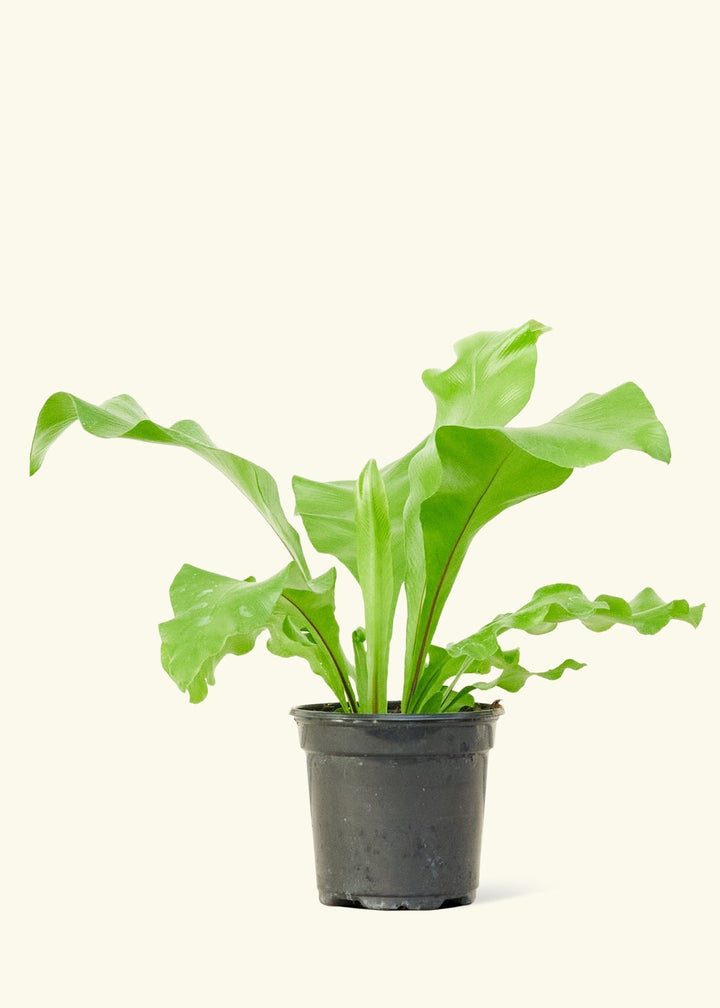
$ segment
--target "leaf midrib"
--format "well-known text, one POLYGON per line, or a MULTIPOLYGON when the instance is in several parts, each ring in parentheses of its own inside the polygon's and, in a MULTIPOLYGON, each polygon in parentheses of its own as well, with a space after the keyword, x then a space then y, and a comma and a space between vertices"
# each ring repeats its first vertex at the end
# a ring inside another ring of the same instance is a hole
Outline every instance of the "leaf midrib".
MULTIPOLYGON (((482 493, 471 510, 465 522, 450 551, 434 593, 425 627, 423 636, 414 671, 412 684, 408 697, 408 703, 412 698, 417 686, 420 672, 428 644, 428 635, 441 590, 447 576, 453 558, 466 532, 475 513, 493 484, 502 468, 517 448, 513 445, 501 461, 482 493)), ((416 636, 419 625, 416 629, 416 636)))
POLYGON ((350 706, 353 713, 357 713, 357 708, 353 694, 345 675, 333 651, 330 647, 323 633, 297 602, 290 598, 285 592, 281 592, 281 597, 296 609, 318 637, 335 667, 337 671, 346 694, 350 706))

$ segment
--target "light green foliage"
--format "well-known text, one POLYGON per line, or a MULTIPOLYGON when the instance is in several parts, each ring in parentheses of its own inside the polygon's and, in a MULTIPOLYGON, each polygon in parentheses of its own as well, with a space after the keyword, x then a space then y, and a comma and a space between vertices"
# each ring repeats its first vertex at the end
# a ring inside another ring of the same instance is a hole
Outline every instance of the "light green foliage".
POLYGON ((398 595, 393 575, 393 563, 388 499, 383 481, 375 460, 370 460, 357 481, 355 522, 357 534, 358 577, 364 600, 365 626, 367 649, 367 668, 365 681, 358 680, 358 690, 361 709, 383 713, 387 711, 387 683, 390 645, 395 607, 398 595))
POLYGON ((333 567, 315 580, 306 580, 299 569, 291 564, 288 577, 276 608, 268 625, 270 636, 268 647, 273 653, 283 657, 301 657, 308 661, 312 670, 326 681, 345 710, 357 710, 352 681, 355 671, 344 655, 340 640, 340 633, 335 614, 335 600, 334 595, 336 572, 333 567))
MULTIPOLYGON (((319 552, 333 555, 343 563, 357 580, 358 576, 357 538, 355 525, 356 481, 351 480, 323 483, 297 476, 293 480, 297 514, 301 517, 311 543, 319 552)), ((393 576, 396 599, 403 582, 406 562, 404 511, 409 491, 409 466, 420 445, 401 458, 382 468, 380 472, 388 501, 393 565, 393 576)))
POLYGON ((594 600, 588 599, 578 586, 570 584, 553 584, 537 590, 530 602, 515 612, 499 615, 473 635, 445 648, 430 646, 428 664, 423 669, 410 710, 418 712, 434 708, 445 684, 454 687, 461 676, 491 676, 464 686, 460 694, 465 700, 474 689, 488 690, 497 687, 516 693, 532 675, 557 680, 567 668, 579 669, 584 665, 572 659, 567 659, 555 668, 540 672, 531 672, 520 664, 519 649, 504 651, 499 642, 500 634, 510 630, 520 630, 533 635, 541 635, 553 631, 559 623, 576 620, 592 631, 603 632, 615 625, 623 624, 634 628, 642 634, 656 634, 672 620, 683 621, 696 628, 702 619, 703 605, 690 607, 685 600, 677 600, 666 603, 650 588, 645 589, 629 602, 615 596, 601 595, 594 600))
POLYGON ((188 692, 192 703, 203 700, 214 681, 214 669, 226 654, 242 655, 252 650, 259 633, 269 630, 268 648, 282 657, 302 657, 308 661, 312 669, 326 680, 345 709, 349 711, 352 692, 350 681, 352 670, 342 652, 334 609, 335 570, 331 570, 313 581, 306 582, 296 563, 292 564, 265 582, 257 582, 252 578, 240 581, 186 565, 179 571, 169 590, 174 618, 160 625, 162 665, 177 685, 188 692))
POLYGON ((576 468, 599 463, 621 449, 634 449, 667 463, 671 454, 665 431, 640 388, 629 382, 603 394, 588 394, 545 424, 532 428, 507 426, 529 401, 534 383, 538 338, 547 328, 532 320, 515 330, 476 333, 456 344, 456 361, 445 371, 427 370, 422 379, 436 401, 435 424, 427 437, 401 458, 380 468, 372 459, 357 479, 326 483, 294 477, 295 507, 316 550, 336 556, 361 584, 366 624, 351 635, 355 666, 344 655, 335 614, 335 568, 313 580, 297 532, 284 514, 274 479, 261 467, 216 447, 198 425, 186 419, 167 428, 154 424, 130 396, 118 396, 97 407, 66 393, 53 394, 41 409, 31 451, 31 474, 39 468, 51 443, 76 419, 90 433, 103 438, 128 438, 188 448, 223 472, 259 510, 290 552, 293 563, 266 581, 237 581, 185 565, 170 588, 174 617, 161 625, 162 663, 175 682, 197 703, 205 697, 218 663, 227 654, 247 654, 261 632, 268 631, 268 648, 278 656, 303 658, 324 679, 345 711, 380 712, 386 711, 390 638, 400 589, 404 584, 407 602, 406 652, 402 710, 408 713, 452 711, 474 703, 474 691, 496 687, 515 692, 533 675, 552 680, 583 665, 571 658, 546 671, 532 672, 520 664, 519 649, 502 649, 498 637, 511 628, 539 635, 572 618, 597 632, 622 623, 645 634, 658 632, 672 619, 698 626, 703 610, 679 599, 666 604, 649 588, 629 602, 604 594, 591 602, 575 585, 555 584, 539 590, 524 608, 498 617, 470 637, 442 649, 433 643, 440 616, 474 536, 492 519, 511 506, 562 486, 576 468))
POLYGON ((670 453, 665 432, 641 391, 635 385, 624 385, 602 396, 587 396, 550 422, 535 428, 441 426, 410 464, 411 491, 406 512, 410 535, 415 543, 407 580, 408 610, 406 684, 405 702, 410 702, 444 606, 473 536, 489 521, 508 507, 561 486, 575 468, 601 461, 622 448, 635 448, 667 461, 670 453))
POLYGON ((251 579, 238 581, 184 564, 169 589, 174 618, 160 625, 162 664, 170 676, 181 689, 187 691, 192 702, 199 702, 207 696, 208 686, 215 683, 214 672, 219 661, 227 654, 241 655, 251 651, 260 632, 265 629, 277 605, 287 578, 288 568, 262 583, 251 579))
POLYGON ((310 577, 298 534, 284 514, 275 480, 266 470, 243 458, 217 448, 199 425, 191 420, 180 421, 167 428, 154 424, 131 396, 121 395, 95 406, 67 393, 57 392, 47 400, 39 415, 30 455, 30 474, 35 473, 40 467, 50 446, 68 426, 77 420, 87 432, 102 438, 123 438, 187 448, 207 461, 226 476, 256 507, 276 533, 303 572, 310 577))

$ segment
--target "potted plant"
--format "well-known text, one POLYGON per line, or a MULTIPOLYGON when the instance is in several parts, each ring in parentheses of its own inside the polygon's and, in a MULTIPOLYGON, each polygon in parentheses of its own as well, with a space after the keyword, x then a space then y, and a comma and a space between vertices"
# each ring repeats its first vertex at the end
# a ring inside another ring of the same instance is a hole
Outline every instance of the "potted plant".
POLYGON ((532 675, 552 680, 583 665, 571 658, 552 668, 532 671, 522 664, 519 650, 502 647, 501 634, 512 629, 543 635, 564 621, 576 620, 596 632, 620 623, 653 635, 674 619, 698 626, 704 609, 681 600, 665 602, 647 587, 630 601, 606 594, 590 600, 576 585, 559 583, 541 587, 527 603, 444 647, 434 642, 438 621, 474 535, 508 507, 560 487, 576 468, 603 461, 620 449, 635 449, 668 463, 670 451, 666 432, 639 386, 629 382, 602 394, 588 394, 542 426, 507 426, 531 398, 539 338, 547 328, 532 320, 515 330, 477 333, 459 342, 451 368, 424 372, 423 381, 437 401, 433 431, 403 457, 381 468, 371 459, 356 480, 325 483, 294 477, 296 510, 315 549, 338 557, 359 583, 364 605, 364 626, 355 630, 345 651, 334 609, 335 567, 313 578, 297 532, 282 509, 275 481, 265 469, 217 447, 197 423, 185 419, 166 429, 150 420, 135 400, 123 394, 97 407, 65 392, 52 394, 40 411, 31 451, 30 474, 39 468, 51 443, 75 420, 99 438, 121 437, 188 448, 222 471, 255 506, 286 546, 291 562, 269 578, 238 580, 185 564, 169 588, 174 617, 160 625, 162 665, 193 704, 204 700, 223 656, 248 653, 264 630, 274 655, 303 657, 334 693, 335 702, 293 708, 307 758, 319 894, 322 902, 382 908, 429 908, 471 902, 476 892, 487 758, 501 706, 476 701, 476 692, 497 688, 515 693, 532 675), (408 602, 402 699, 388 702, 389 646, 401 587, 408 602))

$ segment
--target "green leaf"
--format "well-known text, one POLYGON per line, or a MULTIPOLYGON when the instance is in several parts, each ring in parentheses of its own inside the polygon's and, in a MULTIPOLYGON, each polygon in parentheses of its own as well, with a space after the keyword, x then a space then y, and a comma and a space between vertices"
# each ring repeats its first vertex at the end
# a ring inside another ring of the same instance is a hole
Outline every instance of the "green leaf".
POLYGON ((568 668, 577 670, 586 666, 573 659, 567 659, 549 670, 533 672, 521 665, 519 649, 503 650, 498 644, 494 651, 486 655, 474 657, 461 651, 433 646, 429 649, 429 661, 420 676, 417 690, 413 697, 410 713, 434 713, 444 710, 448 695, 455 695, 454 705, 462 698, 464 702, 475 703, 471 695, 474 689, 486 690, 499 687, 515 693, 531 676, 557 680, 568 668), (492 677, 465 685, 456 694, 455 687, 460 679, 470 675, 482 675, 492 677), (492 675, 494 670, 499 670, 499 675, 492 675))
POLYGON ((528 603, 514 612, 499 615, 475 634, 449 647, 447 652, 456 657, 462 655, 477 659, 489 657, 497 648, 498 635, 510 629, 517 629, 535 635, 551 632, 559 623, 576 620, 592 631, 603 632, 617 624, 627 625, 646 635, 658 633, 672 620, 685 622, 696 628, 702 619, 704 605, 691 607, 686 600, 663 601, 651 588, 646 588, 628 602, 619 597, 603 594, 591 600, 575 584, 557 583, 538 589, 528 603))
POLYGON ((282 657, 301 657, 308 661, 312 670, 324 679, 341 703, 343 710, 357 711, 357 703, 351 680, 354 674, 353 668, 344 655, 339 636, 339 630, 335 615, 335 600, 334 595, 336 572, 333 567, 317 579, 306 582, 300 572, 292 568, 275 610, 268 624, 270 635, 268 647, 271 652, 282 657))
MULTIPOLYGON (((532 390, 537 358, 536 341, 548 328, 532 320, 517 328, 500 332, 479 332, 460 341, 455 345, 457 361, 445 371, 430 369, 423 373, 423 382, 435 397, 437 406, 434 428, 450 422, 471 426, 507 423, 527 404, 532 390)), ((355 480, 320 482, 295 475, 293 482, 297 513, 301 518, 311 542, 319 552, 336 556, 358 580, 357 539, 355 528, 355 480)), ((409 465, 426 443, 426 439, 405 455, 383 467, 380 472, 387 496, 390 520, 394 583, 397 593, 405 577, 406 555, 404 511, 409 493, 409 465)))
POLYGON ((39 469, 50 446, 68 426, 77 420, 87 432, 102 438, 124 438, 187 448, 207 461, 226 476, 255 506, 279 537, 305 576, 310 577, 298 533, 287 520, 280 501, 276 482, 266 470, 245 459, 218 448, 195 421, 183 420, 166 429, 151 421, 137 402, 129 396, 121 395, 96 406, 67 393, 57 392, 49 398, 40 411, 31 450, 30 475, 39 469))
POLYGON ((277 655, 303 657, 313 670, 324 678, 345 709, 354 709, 354 696, 351 684, 352 668, 343 655, 334 613, 334 568, 308 584, 294 562, 271 578, 259 583, 252 578, 240 581, 185 564, 169 589, 175 618, 160 625, 162 665, 179 687, 189 693, 192 702, 197 703, 206 697, 209 685, 213 685, 216 666, 226 654, 248 654, 262 630, 269 630, 268 648, 277 655))
MULTIPOLYGON (((348 568, 355 579, 359 580, 355 515, 356 482, 352 480, 323 483, 295 475, 293 482, 296 504, 296 514, 300 515, 311 542, 319 552, 333 555, 348 568)), ((405 550, 403 513, 408 493, 408 466, 418 447, 406 455, 381 469, 380 473, 387 497, 391 536, 391 546, 395 592, 399 594, 405 567, 405 550)))
POLYGON ((577 585, 558 583, 538 589, 528 603, 516 611, 499 615, 473 635, 445 648, 430 646, 429 660, 422 671, 412 707, 413 711, 428 713, 437 710, 443 696, 440 687, 450 681, 452 688, 461 676, 490 675, 495 668, 500 674, 464 686, 457 694, 457 698, 468 697, 474 689, 486 690, 498 687, 510 692, 518 691, 531 676, 557 680, 568 669, 580 669, 585 665, 570 658, 547 671, 531 672, 520 663, 519 649, 504 650, 499 643, 500 635, 509 630, 520 630, 535 635, 546 634, 555 629, 559 623, 576 620, 594 632, 603 632, 617 624, 628 625, 643 634, 656 634, 672 620, 683 621, 696 628, 701 621, 704 605, 692 607, 684 600, 664 601, 650 588, 644 589, 629 602, 615 596, 601 595, 591 601, 577 585))
POLYGON ((354 578, 358 579, 357 558, 357 546, 355 528, 355 482, 351 480, 331 482, 320 482, 294 475, 292 482, 296 503, 295 513, 301 517, 310 541, 318 552, 334 556, 349 569, 354 578))
POLYGON ((203 570, 190 565, 184 565, 174 579, 169 592, 175 617, 160 625, 162 665, 181 690, 188 691, 191 702, 198 703, 207 696, 208 686, 215 684, 215 670, 220 660, 227 654, 241 655, 251 651, 260 632, 266 628, 277 605, 293 564, 262 583, 251 579, 239 581, 203 570))
POLYGON ((472 695, 471 691, 465 689, 458 691, 450 689, 444 689, 434 694, 428 701, 422 713, 452 713, 468 707, 474 707, 475 703, 475 699, 472 695))
POLYGON ((407 713, 433 713, 440 711, 443 695, 443 684, 448 683, 454 686, 463 674, 470 666, 470 661, 465 655, 451 656, 447 649, 431 644, 428 650, 428 659, 420 674, 417 687, 412 698, 412 705, 408 708, 407 713))
POLYGON ((358 478, 356 490, 356 515, 358 576, 363 596, 367 647, 367 688, 359 695, 361 711, 386 713, 387 709, 387 687, 390 641, 392 633, 394 612, 399 590, 394 581, 389 506, 384 484, 375 460, 370 460, 358 478))
POLYGON ((402 709, 406 713, 456 710, 473 701, 472 692, 497 686, 514 692, 532 675, 553 679, 582 664, 571 658, 546 671, 533 672, 522 666, 518 649, 503 650, 498 637, 509 628, 542 635, 567 619, 577 619, 596 632, 622 622, 644 633, 656 633, 673 618, 698 626, 703 610, 679 599, 667 604, 648 588, 630 602, 605 594, 591 602, 574 585, 551 585, 539 590, 530 602, 515 613, 499 616, 476 634, 444 649, 432 643, 443 608, 474 535, 506 508, 561 486, 575 468, 599 463, 621 449, 637 450, 664 461, 671 459, 667 435, 642 391, 631 382, 603 394, 589 394, 545 424, 535 427, 508 427, 530 399, 535 377, 538 338, 547 328, 532 320, 515 330, 476 333, 456 344, 456 361, 445 370, 425 370, 423 380, 436 402, 432 432, 406 455, 379 470, 372 460, 357 481, 320 482, 294 477, 296 508, 316 549, 336 555, 362 585, 366 626, 353 634, 356 669, 343 653, 335 612, 335 569, 312 581, 297 533, 283 511, 275 481, 265 469, 218 448, 195 422, 186 419, 166 428, 153 423, 130 396, 120 396, 96 406, 61 391, 50 397, 40 412, 31 451, 30 475, 39 468, 50 445, 76 420, 95 437, 132 439, 187 448, 207 461, 229 478, 264 516, 289 551, 294 562, 266 582, 238 581, 187 566, 179 572, 170 591, 175 617, 161 625, 163 665, 194 703, 204 699, 223 655, 248 653, 263 628, 269 632, 268 648, 278 655, 303 657, 330 686, 345 711, 385 711, 390 635, 400 587, 405 582, 407 598, 407 650, 402 709), (458 685, 470 675, 475 682, 458 685))
POLYGON ((409 467, 411 490, 405 513, 408 560, 407 576, 408 620, 404 704, 407 708, 415 691, 441 613, 472 539, 485 524, 508 507, 561 486, 575 467, 593 464, 624 448, 640 450, 665 461, 669 459, 668 437, 640 388, 629 383, 602 395, 588 395, 547 423, 534 428, 488 427, 478 429, 454 426, 441 426, 414 459, 409 467))
POLYGON ((498 651, 493 657, 490 663, 492 667, 500 669, 500 674, 493 679, 476 682, 464 688, 469 692, 475 689, 488 690, 496 687, 504 689, 509 692, 517 692, 531 676, 553 680, 559 679, 567 669, 579 670, 586 665, 573 659, 566 659, 553 668, 546 671, 532 672, 520 664, 519 655, 519 650, 515 649, 511 651, 498 651))
POLYGON ((651 405, 640 388, 631 381, 601 395, 589 394, 542 426, 533 428, 508 428, 506 432, 516 445, 530 454, 559 465, 573 468, 591 465, 605 460, 615 452, 624 449, 639 450, 658 460, 669 463, 671 456, 669 441, 664 427, 658 420, 651 405))
POLYGON ((490 673, 494 667, 500 670, 500 674, 492 678, 473 682, 456 691, 451 689, 433 694, 423 705, 422 713, 430 713, 446 710, 457 710, 467 705, 475 705, 474 690, 487 690, 495 688, 502 688, 509 692, 517 692, 531 676, 551 680, 559 679, 567 669, 578 670, 585 667, 584 663, 578 662, 573 659, 567 659, 548 671, 533 672, 522 666, 519 660, 519 650, 515 649, 511 651, 499 650, 486 664, 487 668, 473 669, 469 667, 465 671, 477 674, 484 672, 490 673))
POLYGON ((559 487, 573 471, 538 459, 516 449, 500 431, 452 427, 439 429, 431 447, 416 459, 417 467, 414 476, 418 494, 409 500, 407 512, 409 560, 406 587, 408 603, 404 705, 408 705, 414 692, 441 614, 473 537, 482 527, 508 507, 559 487))
POLYGON ((356 678, 359 702, 357 707, 361 713, 368 710, 367 698, 369 694, 368 683, 368 674, 366 640, 366 635, 363 627, 358 627, 352 634, 352 640, 356 674, 356 678))
POLYGON ((518 328, 499 332, 479 332, 455 343, 456 362, 445 371, 427 370, 422 375, 423 382, 436 399, 436 419, 434 429, 447 425, 478 427, 506 424, 522 410, 529 400, 533 389, 537 355, 536 343, 540 335, 548 331, 547 327, 533 319, 518 328))

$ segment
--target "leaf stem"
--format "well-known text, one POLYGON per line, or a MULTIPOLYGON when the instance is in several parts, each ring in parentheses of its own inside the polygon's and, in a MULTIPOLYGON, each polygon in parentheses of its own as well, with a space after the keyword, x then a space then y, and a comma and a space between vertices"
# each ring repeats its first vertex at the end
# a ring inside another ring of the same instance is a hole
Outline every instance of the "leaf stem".
POLYGON ((463 662, 459 670, 453 679, 452 682, 447 685, 440 702, 440 710, 441 712, 444 708, 448 697, 458 682, 462 675, 469 671, 469 668, 472 663, 472 659, 468 656, 463 662))
POLYGON ((352 639, 355 661, 360 709, 364 712, 372 712, 374 709, 368 696, 368 670, 366 646, 366 636, 364 628, 360 627, 352 633, 352 639))

